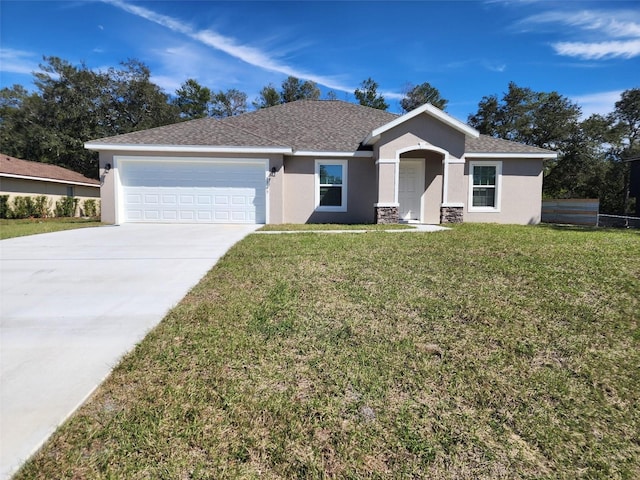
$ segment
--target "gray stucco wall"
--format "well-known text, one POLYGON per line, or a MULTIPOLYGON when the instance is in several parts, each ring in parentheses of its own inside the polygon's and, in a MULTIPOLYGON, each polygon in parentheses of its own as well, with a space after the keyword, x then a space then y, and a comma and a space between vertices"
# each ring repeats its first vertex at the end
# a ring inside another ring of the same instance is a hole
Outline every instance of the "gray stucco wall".
MULTIPOLYGON (((502 179, 501 208, 500 212, 470 212, 466 201, 463 216, 464 222, 500 223, 505 224, 539 224, 541 216, 543 169, 543 162, 539 159, 497 159, 493 161, 502 161, 502 179)), ((469 157, 465 166, 465 189, 468 193, 469 183, 469 162, 475 160, 469 157)), ((481 159, 491 161, 493 159, 481 159)))
POLYGON ((284 157, 284 223, 374 223, 374 204, 377 200, 376 171, 373 159, 359 157, 346 159, 337 157, 330 160, 348 160, 347 195, 347 204, 348 210, 344 212, 315 212, 315 159, 329 160, 329 158, 303 157, 284 157))

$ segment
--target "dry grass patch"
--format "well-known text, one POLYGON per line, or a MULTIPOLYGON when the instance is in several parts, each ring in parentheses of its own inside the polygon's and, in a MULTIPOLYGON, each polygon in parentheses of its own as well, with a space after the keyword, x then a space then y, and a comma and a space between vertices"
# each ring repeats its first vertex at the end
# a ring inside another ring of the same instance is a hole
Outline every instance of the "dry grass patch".
POLYGON ((621 231, 578 231, 539 227, 464 225, 439 234, 297 235, 278 236, 252 235, 236 246, 121 364, 97 392, 20 473, 17 478, 594 478, 640 478, 640 368, 640 238, 637 233, 621 231))

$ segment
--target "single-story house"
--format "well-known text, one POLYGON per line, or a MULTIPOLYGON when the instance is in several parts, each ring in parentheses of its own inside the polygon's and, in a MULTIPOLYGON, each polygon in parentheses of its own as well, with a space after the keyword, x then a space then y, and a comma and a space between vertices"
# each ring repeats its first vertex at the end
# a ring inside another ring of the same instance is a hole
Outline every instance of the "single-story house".
POLYGON ((630 175, 629 192, 629 196, 636 199, 635 208, 635 216, 640 217, 640 156, 631 158, 625 160, 630 163, 630 175))
POLYGON ((476 130, 428 103, 403 115, 336 100, 301 100, 222 119, 204 118, 87 142, 84 147, 100 152, 102 219, 106 223, 143 222, 277 223, 386 223, 403 221, 424 223, 485 222, 528 224, 540 222, 542 188, 543 160, 557 157, 556 152, 481 135, 476 130))
POLYGON ((77 172, 55 165, 15 158, 4 154, 0 154, 0 195, 9 195, 9 202, 15 196, 47 196, 55 204, 61 197, 77 197, 81 202, 88 199, 100 199, 100 181, 88 178, 77 172))

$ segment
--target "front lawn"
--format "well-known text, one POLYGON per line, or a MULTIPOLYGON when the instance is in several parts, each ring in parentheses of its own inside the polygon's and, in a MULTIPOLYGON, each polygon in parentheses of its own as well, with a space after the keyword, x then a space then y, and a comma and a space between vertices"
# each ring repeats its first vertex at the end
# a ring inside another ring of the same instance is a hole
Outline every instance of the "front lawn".
POLYGON ((477 225, 463 225, 446 232, 398 235, 385 233, 325 235, 251 235, 235 247, 122 363, 90 399, 19 473, 17 479, 90 478, 216 479, 221 478, 388 478, 467 479, 486 478, 640 478, 640 234, 628 231, 477 225))
POLYGON ((267 224, 260 228, 260 231, 344 231, 348 230, 371 231, 410 229, 415 228, 408 224, 368 224, 364 225, 342 224, 311 224, 267 224))
POLYGON ((0 239, 24 236, 79 228, 101 226, 101 221, 94 219, 61 217, 63 218, 50 218, 44 219, 40 218, 34 219, 0 219, 0 239))

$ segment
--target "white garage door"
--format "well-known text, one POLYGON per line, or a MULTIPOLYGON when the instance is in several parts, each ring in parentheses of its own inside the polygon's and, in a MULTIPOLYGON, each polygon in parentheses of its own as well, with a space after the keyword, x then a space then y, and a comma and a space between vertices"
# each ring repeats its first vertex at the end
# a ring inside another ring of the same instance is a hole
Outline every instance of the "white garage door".
POLYGON ((265 165, 239 162, 229 163, 197 162, 181 161, 125 161, 119 167, 123 194, 123 205, 125 222, 184 223, 266 223, 265 209, 266 204, 265 189, 265 165))

